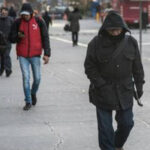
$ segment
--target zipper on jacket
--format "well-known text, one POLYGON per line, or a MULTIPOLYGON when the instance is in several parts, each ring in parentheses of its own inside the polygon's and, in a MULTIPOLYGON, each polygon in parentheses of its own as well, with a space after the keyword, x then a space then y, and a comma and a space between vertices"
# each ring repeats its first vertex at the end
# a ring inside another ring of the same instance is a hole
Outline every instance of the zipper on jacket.
POLYGON ((30 20, 28 23, 28 57, 30 57, 30 28, 29 30, 30 24, 30 20))

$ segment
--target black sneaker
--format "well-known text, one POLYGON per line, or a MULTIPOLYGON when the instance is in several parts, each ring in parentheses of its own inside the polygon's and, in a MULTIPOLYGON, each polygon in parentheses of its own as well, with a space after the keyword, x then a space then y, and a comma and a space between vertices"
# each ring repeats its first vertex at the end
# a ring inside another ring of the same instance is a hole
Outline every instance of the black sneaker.
POLYGON ((12 71, 11 70, 7 71, 9 70, 6 70, 6 77, 9 77, 11 75, 12 71))
POLYGON ((23 110, 27 111, 28 110, 30 109, 32 105, 30 103, 26 103, 24 107, 23 106, 23 110))
POLYGON ((37 98, 35 94, 31 94, 32 100, 32 105, 36 105, 37 101, 37 98))
POLYGON ((1 77, 4 71, 4 69, 0 69, 0 75, 1 77))

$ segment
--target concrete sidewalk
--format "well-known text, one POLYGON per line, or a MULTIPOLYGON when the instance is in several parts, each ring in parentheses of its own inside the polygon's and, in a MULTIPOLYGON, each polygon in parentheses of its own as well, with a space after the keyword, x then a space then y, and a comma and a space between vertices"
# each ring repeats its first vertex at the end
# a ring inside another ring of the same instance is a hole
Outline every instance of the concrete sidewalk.
MULTIPOLYGON (((86 48, 82 47, 74 47, 70 44, 51 39, 52 52, 52 56, 48 65, 42 65, 42 79, 39 91, 37 96, 38 98, 38 104, 30 110, 26 112, 22 110, 24 103, 24 98, 22 86, 22 78, 19 66, 15 53, 15 46, 12 50, 13 74, 7 79, 4 75, 0 79, 0 150, 99 150, 97 136, 97 125, 95 107, 88 102, 88 88, 89 82, 85 76, 83 64, 86 52, 86 48)), ((135 126, 125 146, 125 150, 149 150, 150 144, 150 114, 149 89, 150 77, 146 76, 147 83, 145 87, 145 95, 143 96, 144 108, 140 108, 135 104, 134 110, 135 114, 135 126)), ((144 60, 144 63, 146 74, 149 74, 149 69, 150 65, 148 61, 144 60)), ((84 38, 81 34, 81 39, 84 38)), ((116 125, 114 121, 114 128, 116 125)), ((149 47, 145 48, 149 50, 149 47)))

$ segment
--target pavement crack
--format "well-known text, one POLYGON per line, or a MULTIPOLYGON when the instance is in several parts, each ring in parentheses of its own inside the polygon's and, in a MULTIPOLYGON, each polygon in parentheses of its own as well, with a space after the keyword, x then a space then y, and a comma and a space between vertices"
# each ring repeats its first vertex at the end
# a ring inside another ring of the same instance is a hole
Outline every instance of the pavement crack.
POLYGON ((64 140, 62 136, 58 133, 56 131, 54 127, 54 126, 51 125, 50 122, 44 122, 45 125, 49 128, 51 133, 57 138, 57 141, 54 145, 53 150, 58 150, 60 146, 64 143, 64 140))

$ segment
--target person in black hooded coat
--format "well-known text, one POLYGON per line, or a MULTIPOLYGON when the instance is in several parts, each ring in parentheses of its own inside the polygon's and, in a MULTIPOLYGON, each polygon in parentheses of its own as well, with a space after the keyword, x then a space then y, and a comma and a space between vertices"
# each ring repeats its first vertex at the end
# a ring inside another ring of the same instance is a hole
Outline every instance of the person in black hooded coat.
POLYGON ((70 29, 72 33, 72 40, 73 46, 77 46, 78 44, 78 37, 79 35, 78 34, 80 30, 80 26, 79 21, 81 19, 81 15, 78 8, 74 8, 74 10, 71 14, 70 12, 68 20, 70 23, 70 29))
POLYGON ((125 143, 134 124, 133 117, 133 112, 132 112, 134 92, 134 83, 137 90, 137 94, 139 98, 143 95, 144 73, 140 55, 137 42, 131 35, 126 35, 126 31, 127 32, 131 33, 124 21, 118 13, 112 10, 106 17, 102 26, 97 36, 93 38, 91 42, 89 43, 86 57, 84 65, 85 67, 85 72, 90 82, 89 94, 90 102, 96 106, 98 124, 99 138, 99 145, 102 150, 122 150, 125 143), (117 129, 115 132, 112 125, 112 111, 115 110, 116 112, 115 118, 117 122, 117 129))

